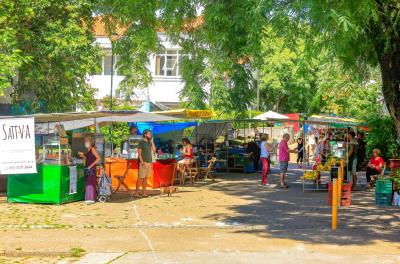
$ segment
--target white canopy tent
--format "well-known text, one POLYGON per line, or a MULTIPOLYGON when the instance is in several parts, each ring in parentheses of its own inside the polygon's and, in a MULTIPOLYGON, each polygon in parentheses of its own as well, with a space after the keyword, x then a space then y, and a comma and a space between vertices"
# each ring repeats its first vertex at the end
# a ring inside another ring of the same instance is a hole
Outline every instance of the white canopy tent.
POLYGON ((284 119, 288 119, 290 118, 286 116, 272 111, 269 111, 262 114, 258 115, 254 117, 253 118, 253 119, 262 120, 271 120, 284 119))

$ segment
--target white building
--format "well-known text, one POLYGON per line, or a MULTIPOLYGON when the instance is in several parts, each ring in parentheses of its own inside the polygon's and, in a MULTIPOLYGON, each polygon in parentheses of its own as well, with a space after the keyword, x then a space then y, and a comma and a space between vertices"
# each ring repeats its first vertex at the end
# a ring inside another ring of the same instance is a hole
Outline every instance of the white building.
MULTIPOLYGON (((183 87, 183 83, 180 74, 179 63, 181 55, 179 46, 174 45, 168 41, 166 34, 162 32, 157 32, 161 45, 166 48, 162 53, 150 55, 150 61, 149 70, 152 74, 153 82, 147 89, 134 89, 135 96, 134 100, 142 101, 149 100, 155 103, 167 105, 179 105, 179 94, 183 87)), ((88 81, 89 85, 98 90, 94 98, 100 99, 110 94, 111 86, 111 43, 105 29, 104 24, 100 19, 96 19, 93 29, 96 38, 96 42, 104 51, 104 55, 101 60, 101 72, 88 77, 88 81)), ((125 77, 118 74, 118 71, 114 71, 113 82, 113 96, 120 97, 118 90, 119 85, 125 77)), ((117 30, 117 34, 123 34, 123 30, 117 30)), ((115 60, 119 60, 117 56, 115 60)))

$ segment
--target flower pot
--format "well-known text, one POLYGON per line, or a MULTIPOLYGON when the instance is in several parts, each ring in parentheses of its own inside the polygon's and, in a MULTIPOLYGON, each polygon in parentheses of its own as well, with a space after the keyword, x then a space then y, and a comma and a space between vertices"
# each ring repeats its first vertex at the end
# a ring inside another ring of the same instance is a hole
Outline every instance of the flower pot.
POLYGON ((400 168, 400 159, 389 159, 390 168, 393 172, 394 169, 396 169, 400 168))

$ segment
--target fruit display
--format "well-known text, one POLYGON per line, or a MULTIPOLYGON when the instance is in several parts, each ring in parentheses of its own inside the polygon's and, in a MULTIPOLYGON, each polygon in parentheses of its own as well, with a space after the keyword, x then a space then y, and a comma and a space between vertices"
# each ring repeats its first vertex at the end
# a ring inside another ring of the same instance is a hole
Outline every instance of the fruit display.
POLYGON ((318 176, 318 171, 305 171, 304 173, 304 177, 303 175, 302 179, 309 180, 316 180, 318 176))

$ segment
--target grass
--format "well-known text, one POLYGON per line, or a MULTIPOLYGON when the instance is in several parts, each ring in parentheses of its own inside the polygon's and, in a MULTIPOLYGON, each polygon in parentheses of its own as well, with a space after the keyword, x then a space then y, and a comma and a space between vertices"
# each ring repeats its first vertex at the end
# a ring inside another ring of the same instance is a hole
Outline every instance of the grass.
POLYGON ((84 255, 86 251, 83 249, 79 247, 75 247, 70 249, 70 254, 72 257, 76 257, 76 258, 80 257, 84 255))

